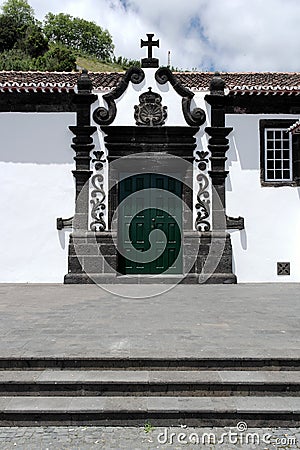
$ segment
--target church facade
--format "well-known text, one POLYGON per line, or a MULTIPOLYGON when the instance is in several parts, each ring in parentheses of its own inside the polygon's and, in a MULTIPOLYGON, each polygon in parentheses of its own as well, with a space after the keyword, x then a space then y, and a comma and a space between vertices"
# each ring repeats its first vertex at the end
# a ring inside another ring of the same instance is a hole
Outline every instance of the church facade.
POLYGON ((125 73, 38 73, 0 72, 1 186, 1 282, 130 283, 174 283, 299 282, 300 168, 299 126, 300 104, 300 73, 173 73, 167 68, 159 67, 159 62, 151 54, 152 35, 148 35, 148 40, 141 43, 150 47, 148 57, 143 59, 141 68, 131 68, 125 73))

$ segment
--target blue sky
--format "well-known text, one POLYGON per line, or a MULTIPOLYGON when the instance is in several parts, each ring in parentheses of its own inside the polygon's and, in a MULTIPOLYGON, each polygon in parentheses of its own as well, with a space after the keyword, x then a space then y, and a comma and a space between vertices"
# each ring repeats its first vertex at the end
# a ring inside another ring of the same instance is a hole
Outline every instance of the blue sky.
POLYGON ((167 64, 168 49, 171 51, 171 64, 182 69, 241 71, 300 71, 300 60, 299 53, 300 31, 299 21, 300 13, 300 0, 151 0, 53 0, 49 2, 42 0, 29 0, 30 5, 34 8, 37 17, 41 20, 48 11, 56 13, 62 12, 92 20, 111 32, 115 46, 115 54, 134 59, 140 59, 146 55, 146 49, 140 49, 140 38, 145 39, 147 33, 155 33, 155 39, 160 38, 160 48, 154 50, 155 56, 159 57, 161 64, 167 64))

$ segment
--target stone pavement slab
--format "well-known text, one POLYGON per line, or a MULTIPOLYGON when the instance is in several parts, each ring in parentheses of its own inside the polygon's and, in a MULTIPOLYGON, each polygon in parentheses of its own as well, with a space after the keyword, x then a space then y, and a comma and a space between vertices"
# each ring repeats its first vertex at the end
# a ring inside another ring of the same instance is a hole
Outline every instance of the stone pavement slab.
POLYGON ((91 427, 87 426, 75 427, 4 427, 0 428, 0 450, 41 450, 121 450, 163 450, 167 449, 178 450, 190 450, 198 448, 213 450, 231 450, 235 449, 250 450, 255 449, 259 450, 268 449, 295 450, 300 448, 300 430, 295 428, 249 428, 244 431, 238 431, 236 424, 232 424, 232 428, 227 427, 221 428, 199 428, 187 427, 183 424, 179 427, 153 427, 150 422, 143 427, 91 427))
POLYGON ((66 357, 175 358, 181 357, 206 358, 252 358, 300 357, 300 295, 300 284, 279 284, 203 285, 178 285, 165 292, 166 286, 112 286, 106 285, 105 290, 96 285, 0 284, 0 357, 66 357), (135 298, 142 293, 144 298, 135 298))

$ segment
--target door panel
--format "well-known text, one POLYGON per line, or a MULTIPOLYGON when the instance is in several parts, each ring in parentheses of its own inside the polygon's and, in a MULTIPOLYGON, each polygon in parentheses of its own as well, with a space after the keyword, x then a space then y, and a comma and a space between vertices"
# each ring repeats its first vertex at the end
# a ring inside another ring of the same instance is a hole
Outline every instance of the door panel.
POLYGON ((157 274, 166 272, 174 274, 182 273, 182 257, 181 244, 182 212, 181 198, 182 192, 182 183, 178 180, 168 176, 157 174, 145 174, 137 175, 123 174, 119 186, 118 243, 120 251, 119 258, 119 272, 125 274, 157 274), (150 250, 153 257, 149 262, 145 256, 150 250), (161 233, 150 233, 158 229, 161 233), (149 236, 152 240, 152 249, 149 236))

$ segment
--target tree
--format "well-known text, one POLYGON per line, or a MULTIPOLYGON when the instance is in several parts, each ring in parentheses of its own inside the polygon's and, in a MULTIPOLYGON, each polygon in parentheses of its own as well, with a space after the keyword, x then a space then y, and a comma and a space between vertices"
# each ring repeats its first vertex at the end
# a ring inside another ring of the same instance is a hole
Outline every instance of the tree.
POLYGON ((37 69, 43 71, 56 71, 58 72, 63 71, 67 72, 72 71, 76 69, 76 57, 73 52, 66 48, 60 45, 53 45, 45 54, 37 59, 36 66, 37 69))
POLYGON ((112 38, 108 31, 104 30, 93 22, 88 21, 84 19, 75 18, 68 14, 61 13, 56 15, 52 13, 48 13, 45 18, 44 27, 44 31, 50 42, 57 44, 61 44, 67 47, 85 54, 95 56, 100 59, 110 59, 112 56, 114 47, 112 42, 112 38))
POLYGON ((19 27, 23 26, 27 26, 35 22, 34 9, 28 4, 27 0, 7 0, 2 6, 3 15, 9 17, 13 18, 19 27))
POLYGON ((27 55, 31 57, 37 57, 44 54, 48 49, 48 41, 34 16, 34 11, 25 0, 7 0, 2 7, 3 14, 0 17, 0 52, 14 48, 19 49, 27 55))
POLYGON ((5 52, 0 53, 0 70, 11 71, 9 70, 21 71, 36 70, 35 65, 35 60, 31 58, 25 53, 18 49, 12 49, 5 52))
POLYGON ((20 33, 18 30, 16 21, 12 17, 3 15, 0 15, 0 52, 4 52, 3 51, 12 49, 17 41, 18 41, 20 37, 20 33))
POLYGON ((19 41, 18 46, 19 48, 32 57, 42 56, 45 52, 49 50, 48 41, 43 32, 41 28, 36 24, 32 24, 27 27, 21 40, 19 41))

